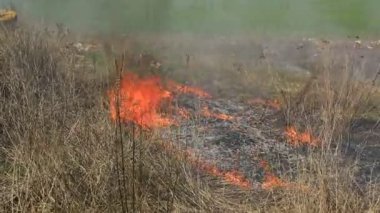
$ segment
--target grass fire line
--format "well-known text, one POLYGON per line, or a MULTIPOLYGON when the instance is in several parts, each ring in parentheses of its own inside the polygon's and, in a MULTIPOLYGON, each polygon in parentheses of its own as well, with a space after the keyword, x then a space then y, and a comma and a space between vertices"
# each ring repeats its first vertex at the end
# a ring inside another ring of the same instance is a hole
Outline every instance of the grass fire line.
POLYGON ((185 159, 191 166, 200 171, 216 177, 221 178, 225 182, 232 185, 239 187, 242 189, 247 190, 253 189, 253 185, 251 181, 246 178, 242 173, 236 170, 224 171, 219 168, 215 165, 206 161, 196 154, 196 151, 189 148, 183 149, 174 143, 165 141, 158 144, 163 148, 165 152, 169 153, 175 157, 179 159, 185 159))
MULTIPOLYGON (((142 78, 132 72, 128 72, 123 75, 121 79, 119 88, 113 88, 108 91, 110 102, 111 119, 116 121, 117 117, 117 96, 119 95, 120 101, 119 106, 120 120, 125 123, 131 122, 140 126, 144 129, 149 129, 168 126, 176 123, 173 119, 164 117, 158 112, 162 101, 170 101, 173 97, 173 93, 189 93, 197 96, 201 98, 211 98, 211 95, 199 88, 191 87, 179 84, 170 80, 168 85, 169 89, 165 89, 164 85, 159 77, 148 77, 142 78)), ((236 170, 228 171, 224 171, 220 169, 215 165, 204 160, 197 156, 195 151, 188 148, 184 150, 173 143, 163 142, 159 144, 164 148, 164 150, 173 154, 177 157, 185 157, 190 164, 201 171, 220 178, 227 183, 237 186, 244 189, 252 189, 253 185, 251 181, 246 178, 242 173, 236 170)), ((292 187, 292 184, 285 182, 273 174, 269 169, 268 163, 263 161, 261 165, 265 173, 264 181, 262 184, 262 189, 268 190, 279 187, 284 188, 292 187)), ((203 107, 201 112, 203 116, 225 120, 232 120, 234 117, 222 113, 218 114, 210 111, 208 107, 203 107)), ((178 112, 183 118, 190 119, 190 113, 185 109, 179 108, 178 112)))
MULTIPOLYGON (((110 104, 110 111, 112 120, 117 121, 117 101, 119 98, 120 120, 125 123, 131 122, 135 123, 144 128, 153 128, 164 127, 176 124, 175 119, 164 117, 159 113, 162 102, 170 102, 173 98, 175 94, 191 94, 201 98, 211 98, 211 95, 199 88, 179 84, 173 81, 168 81, 166 87, 158 76, 140 77, 136 74, 132 72, 127 72, 122 77, 120 81, 120 85, 110 89, 108 93, 110 104)), ((234 117, 221 113, 215 113, 210 111, 208 107, 204 107, 201 114, 206 117, 210 117, 225 120, 232 120, 234 117)), ((177 112, 184 118, 190 118, 190 114, 186 109, 180 108, 177 112)))

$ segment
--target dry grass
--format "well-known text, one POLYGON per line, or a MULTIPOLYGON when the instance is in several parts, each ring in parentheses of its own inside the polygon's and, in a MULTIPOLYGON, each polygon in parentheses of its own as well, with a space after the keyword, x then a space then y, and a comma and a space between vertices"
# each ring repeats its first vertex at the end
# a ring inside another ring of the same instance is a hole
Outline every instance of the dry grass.
MULTIPOLYGON (((310 79, 298 84, 305 85, 299 89, 279 90, 282 95, 282 100, 284 104, 283 115, 287 125, 294 125, 301 129, 305 129, 316 136, 322 146, 316 148, 308 149, 305 157, 300 158, 295 170, 295 180, 308 189, 299 193, 287 193, 280 195, 285 198, 275 203, 277 212, 285 211, 296 212, 378 212, 380 208, 380 189, 378 180, 372 178, 364 183, 360 180, 361 176, 360 172, 359 158, 346 156, 346 150, 350 145, 353 123, 370 113, 378 118, 379 112, 377 108, 373 106, 377 103, 378 88, 374 79, 359 81, 357 77, 361 75, 359 71, 353 70, 349 61, 340 69, 332 68, 330 60, 326 60, 310 79)), ((326 53, 326 58, 330 55, 326 53)))
POLYGON ((183 158, 164 148, 153 132, 132 131, 130 127, 119 126, 109 120, 105 94, 110 79, 117 78, 117 72, 111 71, 106 75, 88 74, 84 67, 77 66, 79 62, 75 53, 67 49, 54 37, 37 32, 21 29, 14 32, 0 33, 0 139, 1 143, 0 162, 0 209, 5 212, 119 212, 123 211, 156 212, 335 212, 375 212, 380 210, 379 185, 372 181, 363 186, 355 185, 355 164, 348 168, 340 159, 340 146, 333 146, 344 141, 344 135, 349 129, 350 123, 357 114, 363 112, 361 108, 367 100, 368 88, 355 83, 347 69, 342 81, 332 82, 331 72, 322 72, 309 88, 299 96, 284 95, 288 108, 284 109, 284 114, 289 123, 299 123, 319 133, 319 137, 327 149, 310 151, 306 158, 301 158, 294 178, 309 189, 305 191, 289 191, 283 190, 264 193, 266 198, 254 200, 248 193, 228 187, 219 187, 218 181, 193 172, 188 162, 183 158))
MULTIPOLYGON (((0 131, 1 146, 0 195, 0 208, 5 212, 19 211, 24 212, 117 212, 122 210, 150 212, 155 211, 163 212, 176 211, 230 211, 240 205, 227 200, 223 194, 217 193, 195 177, 186 161, 179 160, 169 153, 165 153, 151 133, 145 133, 138 137, 131 135, 131 130, 124 127, 117 133, 118 127, 110 121, 105 99, 108 79, 88 77, 82 66, 76 66, 78 62, 75 53, 65 48, 52 37, 42 33, 21 29, 14 32, 1 33, 0 41, 1 78, 0 131), (123 157, 119 151, 120 143, 120 135, 123 135, 123 157), (131 161, 132 151, 136 151, 134 169, 131 161), (133 148, 132 141, 138 141, 133 148), (121 186, 118 179, 124 179, 121 186), (120 167, 123 158, 124 168, 120 167), (123 192, 120 198, 120 188, 123 192)), ((116 73, 110 73, 110 79, 115 77, 116 73)))

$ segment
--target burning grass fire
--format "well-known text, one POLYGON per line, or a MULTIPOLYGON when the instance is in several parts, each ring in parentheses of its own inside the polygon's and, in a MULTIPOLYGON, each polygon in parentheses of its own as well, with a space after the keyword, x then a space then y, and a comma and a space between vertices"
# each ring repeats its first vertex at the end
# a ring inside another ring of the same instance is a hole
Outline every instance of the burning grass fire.
MULTIPOLYGON (((174 94, 190 94, 200 98, 211 98, 211 95, 199 88, 181 85, 172 81, 168 81, 167 88, 159 77, 140 77, 136 74, 129 72, 124 74, 120 80, 120 86, 112 88, 108 92, 110 103, 110 111, 112 120, 117 122, 120 117, 120 122, 125 123, 133 123, 140 126, 144 129, 152 129, 176 124, 176 119, 162 116, 160 109, 164 102, 168 102, 170 108, 170 102, 174 98, 174 94)), ((184 156, 189 163, 195 168, 203 172, 221 179, 225 182, 244 189, 253 189, 253 184, 242 173, 236 170, 224 171, 212 163, 206 161, 199 157, 194 150, 188 148, 183 150, 173 143, 162 143, 161 146, 166 151, 177 157, 184 156)), ((262 161, 259 165, 264 169, 265 175, 264 180, 261 185, 262 189, 267 190, 275 188, 287 188, 292 187, 292 184, 286 182, 275 176, 270 170, 268 162, 262 161)), ((293 145, 306 144, 317 145, 309 133, 298 133, 293 126, 286 130, 286 134, 293 145)), ((213 118, 225 121, 231 121, 235 117, 222 113, 212 112, 208 106, 204 106, 200 112, 202 116, 209 118, 213 118)), ((191 113, 184 108, 178 108, 176 112, 181 118, 187 120, 191 118, 191 113)), ((255 103, 261 103, 272 107, 276 109, 279 107, 279 103, 275 101, 255 101, 255 103)))
POLYGON ((320 144, 318 140, 312 136, 310 132, 298 132, 294 126, 289 126, 291 127, 287 127, 285 131, 285 134, 290 144, 296 147, 303 145, 309 145, 315 147, 319 145, 320 144))
MULTIPOLYGON (((90 209, 94 212, 369 212, 380 212, 380 145, 379 104, 380 99, 378 61, 380 43, 376 46, 365 40, 359 42, 351 36, 329 42, 280 34, 267 37, 248 32, 230 34, 229 30, 219 33, 185 32, 183 26, 175 30, 172 21, 165 18, 159 26, 149 24, 154 30, 145 30, 140 21, 131 24, 114 25, 129 30, 125 34, 118 29, 98 34, 94 28, 72 29, 63 23, 39 23, 34 27, 25 22, 0 30, 0 59, 1 63, 0 86, 1 107, 0 120, 0 208, 5 212, 51 212, 55 210, 75 211, 79 209, 90 209), (197 82, 211 93, 177 79, 197 82), (318 43, 329 43, 322 51, 318 43), (373 46, 366 52, 367 44, 373 46)), ((145 0, 137 6, 149 13, 147 19, 156 18, 146 6, 153 5, 159 13, 175 5, 152 0, 145 0)), ((25 7, 17 6, 24 19, 34 3, 28 3, 25 7)), ((175 10, 188 7, 187 3, 177 3, 175 10)))
POLYGON ((161 103, 165 100, 171 99, 171 93, 167 90, 164 89, 160 79, 157 77, 139 78, 135 73, 126 73, 120 80, 120 84, 119 88, 114 88, 109 91, 111 117, 115 122, 119 116, 122 123, 132 122, 146 128, 153 128, 173 124, 173 120, 163 117, 158 113, 161 103))
POLYGON ((282 180, 278 177, 273 174, 267 161, 262 160, 260 163, 260 167, 263 168, 264 172, 264 181, 262 184, 262 188, 266 190, 270 190, 271 189, 280 187, 281 188, 285 188, 290 186, 290 184, 282 180))
MULTIPOLYGON (((201 98, 211 98, 209 94, 198 88, 181 85, 170 80, 168 86, 173 92, 165 89, 161 80, 157 77, 140 78, 135 73, 126 73, 120 80, 120 86, 117 88, 112 88, 108 93, 110 100, 110 105, 111 117, 113 121, 117 121, 119 116, 121 122, 125 123, 132 122, 144 128, 154 128, 167 126, 175 123, 173 119, 163 117, 159 112, 162 102, 169 101, 173 98, 173 93, 185 93, 192 94, 201 98)), ((186 156, 188 161, 197 168, 208 174, 219 177, 230 184, 244 188, 249 188, 253 185, 238 171, 223 171, 213 164, 207 163, 196 156, 191 150, 179 151, 180 149, 165 145, 166 151, 175 149, 177 153, 181 153, 186 156)), ((211 117, 224 120, 230 120, 234 118, 225 114, 212 113, 207 107, 203 107, 202 114, 207 117, 211 117)), ((186 119, 190 119, 190 114, 186 109, 180 108, 177 113, 182 117, 186 119)))
POLYGON ((211 111, 210 110, 207 106, 205 107, 203 107, 202 111, 202 115, 206 117, 214 118, 227 121, 230 121, 234 119, 234 117, 232 116, 227 115, 223 113, 215 113, 211 111))
POLYGON ((198 97, 203 98, 211 98, 211 95, 203 90, 199 88, 193 87, 188 86, 179 84, 173 81, 168 81, 167 84, 170 90, 177 92, 177 93, 192 94, 198 97))
POLYGON ((191 162, 198 168, 202 171, 214 176, 219 177, 228 183, 239 187, 245 189, 251 189, 252 187, 252 183, 242 174, 238 171, 234 170, 230 171, 224 171, 220 170, 217 166, 209 163, 207 163, 199 159, 194 158, 190 158, 191 162))
POLYGON ((219 168, 215 165, 204 160, 199 156, 198 156, 196 151, 189 148, 185 149, 182 149, 173 143, 168 142, 168 143, 163 142, 159 144, 164 150, 165 152, 169 152, 179 158, 185 157, 186 161, 190 163, 192 167, 210 175, 219 178, 225 182, 234 186, 236 186, 246 190, 252 189, 253 185, 251 181, 250 181, 240 172, 236 170, 224 171, 219 168))
MULTIPOLYGON (((120 85, 113 88, 108 91, 108 95, 110 100, 110 105, 111 117, 113 121, 117 121, 119 116, 121 122, 126 123, 131 122, 143 127, 144 128, 154 128, 163 127, 175 124, 173 119, 163 117, 159 112, 163 102, 171 102, 174 93, 184 93, 191 94, 203 98, 210 98, 211 96, 206 92, 199 88, 187 86, 176 83, 173 81, 169 81, 166 89, 164 84, 160 78, 155 76, 142 78, 135 74, 130 72, 124 74, 120 80, 120 85)), ((186 119, 190 117, 189 113, 184 109, 179 109, 179 114, 186 119)), ((223 118, 228 119, 228 116, 223 118)))

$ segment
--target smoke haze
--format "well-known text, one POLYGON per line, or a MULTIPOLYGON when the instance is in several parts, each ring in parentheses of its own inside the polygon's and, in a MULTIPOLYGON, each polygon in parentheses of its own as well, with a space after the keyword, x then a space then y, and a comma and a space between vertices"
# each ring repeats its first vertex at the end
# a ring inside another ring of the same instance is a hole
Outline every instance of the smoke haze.
POLYGON ((118 32, 122 33, 148 31, 153 32, 163 31, 178 32, 229 33, 255 32, 260 33, 289 34, 299 33, 312 34, 329 34, 350 36, 357 35, 374 35, 380 33, 380 26, 377 22, 380 18, 378 11, 380 7, 380 2, 376 0, 268 0, 237 0, 233 1, 227 0, 123 0, 67 0, 63 1, 57 0, 1 0, 3 5, 11 2, 19 12, 29 19, 41 21, 48 23, 60 22, 76 30, 102 32, 118 32))

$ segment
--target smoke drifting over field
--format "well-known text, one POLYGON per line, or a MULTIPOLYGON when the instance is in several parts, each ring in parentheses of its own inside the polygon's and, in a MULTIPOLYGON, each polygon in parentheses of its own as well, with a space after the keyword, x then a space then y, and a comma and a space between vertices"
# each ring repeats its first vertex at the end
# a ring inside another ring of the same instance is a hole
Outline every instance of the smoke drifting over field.
POLYGON ((24 13, 27 17, 48 22, 62 22, 75 29, 89 31, 112 32, 161 31, 173 31, 225 33, 258 32, 271 32, 284 34, 291 33, 321 33, 350 35, 359 34, 375 34, 380 32, 380 28, 376 22, 380 17, 376 8, 379 8, 380 4, 377 0, 340 0, 336 1, 324 0, 284 0, 280 1, 274 0, 267 1, 255 0, 239 0, 235 1, 221 0, 138 0, 133 1, 117 0, 112 1, 98 0, 68 0, 64 1, 52 0, 36 0, 32 1, 20 0, 3 0, 2 3, 12 2, 20 12, 24 13))

